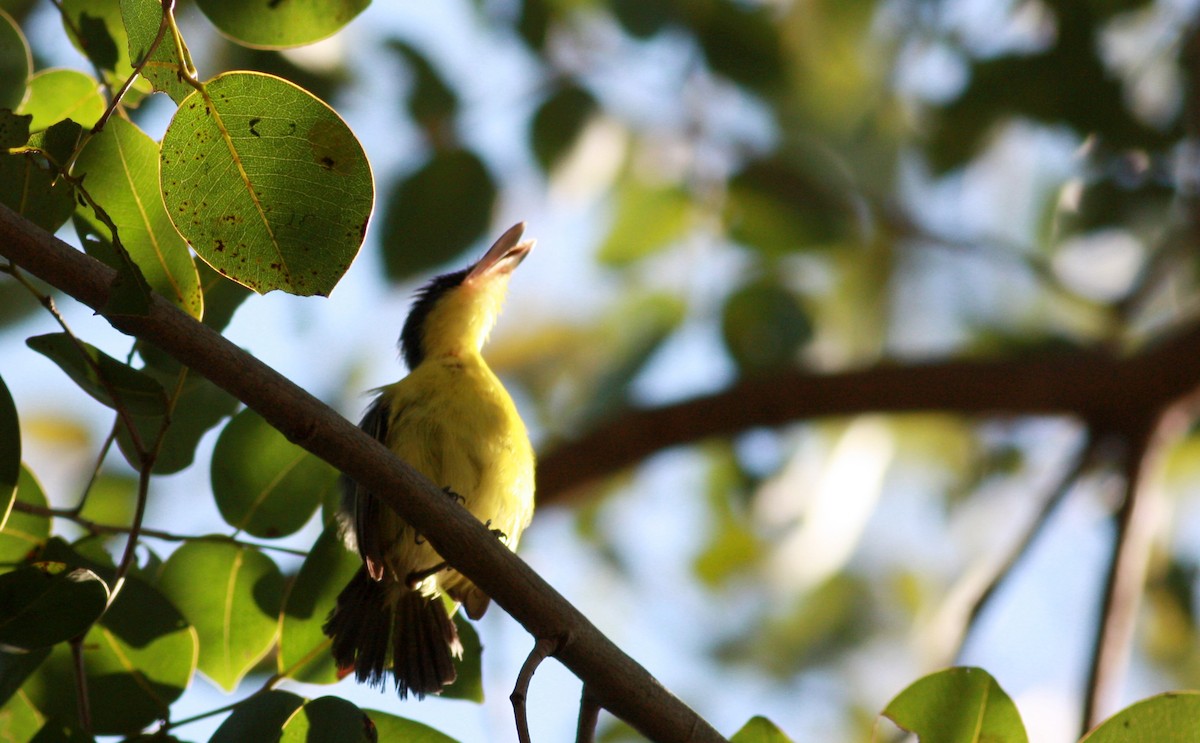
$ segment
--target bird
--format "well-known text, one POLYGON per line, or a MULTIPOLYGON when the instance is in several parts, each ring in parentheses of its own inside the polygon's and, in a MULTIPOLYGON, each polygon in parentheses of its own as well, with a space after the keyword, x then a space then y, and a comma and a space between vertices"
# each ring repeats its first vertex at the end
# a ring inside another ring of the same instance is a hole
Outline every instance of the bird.
MULTIPOLYGON (((481 355, 482 348, 498 318, 512 272, 533 249, 534 240, 521 240, 526 225, 519 223, 505 232, 477 262, 461 270, 435 277, 418 290, 398 342, 409 374, 399 381, 376 390, 359 426, 466 508, 514 551, 533 514, 535 457, 526 428, 509 393, 481 355)), ((358 682, 386 689, 389 665, 398 697, 434 695, 456 679, 455 661, 463 652, 451 615, 461 605, 472 620, 482 617, 491 599, 464 576, 449 567, 423 536, 371 493, 343 475, 338 522, 347 547, 358 552, 363 564, 339 595, 323 627, 341 677, 353 672, 358 682)))

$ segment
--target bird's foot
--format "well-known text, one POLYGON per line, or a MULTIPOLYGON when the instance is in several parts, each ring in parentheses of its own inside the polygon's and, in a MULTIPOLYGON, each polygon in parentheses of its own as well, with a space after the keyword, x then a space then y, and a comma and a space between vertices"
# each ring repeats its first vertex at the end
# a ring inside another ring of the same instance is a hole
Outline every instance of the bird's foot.
POLYGON ((410 589, 414 589, 423 581, 439 572, 448 568, 448 564, 443 561, 423 570, 413 571, 407 575, 405 580, 406 586, 410 589))

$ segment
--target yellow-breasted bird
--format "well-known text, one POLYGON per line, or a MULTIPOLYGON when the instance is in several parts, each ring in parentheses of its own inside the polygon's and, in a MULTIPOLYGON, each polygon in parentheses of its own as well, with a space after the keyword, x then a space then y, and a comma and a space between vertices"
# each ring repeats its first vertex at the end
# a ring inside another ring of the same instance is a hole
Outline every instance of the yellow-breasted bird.
MULTIPOLYGON (((533 247, 533 241, 522 241, 523 223, 506 231, 477 263, 465 269, 433 279, 419 291, 401 334, 400 347, 410 373, 399 382, 380 388, 359 426, 456 499, 514 550, 534 511, 534 456, 525 427, 510 396, 481 356, 481 348, 498 317, 511 273, 533 247)), ((323 629, 332 639, 332 653, 340 671, 383 689, 389 664, 399 697, 437 693, 456 678, 452 657, 461 656, 462 648, 441 594, 461 603, 472 620, 482 616, 491 600, 463 576, 448 567, 423 537, 377 498, 344 477, 340 518, 347 545, 359 552, 364 564, 341 593, 323 629)))

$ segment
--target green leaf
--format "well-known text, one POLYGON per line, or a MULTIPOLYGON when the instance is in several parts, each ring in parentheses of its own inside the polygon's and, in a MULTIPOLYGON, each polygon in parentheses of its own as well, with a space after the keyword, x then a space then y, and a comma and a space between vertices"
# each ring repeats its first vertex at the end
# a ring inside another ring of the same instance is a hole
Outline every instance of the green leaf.
MULTIPOLYGON (((87 633, 81 646, 92 708, 94 732, 98 735, 130 735, 165 716, 171 704, 182 695, 195 669, 197 649, 196 632, 162 594, 136 575, 127 576, 120 594, 98 624, 87 633)), ((74 720, 75 704, 73 695, 61 693, 63 689, 74 688, 74 664, 67 644, 59 644, 22 689, 45 716, 74 720)), ((108 582, 114 577, 112 567, 88 560, 57 539, 49 541, 43 555, 47 559, 65 562, 72 567, 87 567, 108 582)))
MULTIPOLYGON (((239 401, 197 373, 185 370, 171 357, 144 343, 140 350, 148 365, 142 371, 156 379, 165 387, 177 391, 170 419, 154 465, 154 474, 169 474, 181 471, 192 464, 198 444, 203 435, 236 410, 239 401)), ((158 436, 163 424, 163 416, 134 415, 132 420, 143 441, 152 440, 158 436)), ((127 429, 122 425, 118 430, 118 445, 129 463, 137 469, 138 456, 127 429)))
POLYGON ((281 289, 296 295, 327 295, 346 271, 363 241, 374 197, 370 166, 358 140, 332 109, 306 91, 275 76, 235 71, 215 78, 181 104, 165 133, 161 149, 161 188, 168 212, 179 231, 205 261, 223 274, 260 293, 281 289))
POLYGON ((272 648, 278 629, 278 618, 283 590, 283 576, 274 562, 260 551, 241 545, 211 541, 194 541, 184 545, 171 554, 161 570, 158 587, 196 629, 200 645, 198 669, 227 691, 232 691, 244 676, 272 648))
POLYGON ((687 22, 694 30, 698 41, 712 70, 752 90, 769 93, 779 88, 785 80, 786 59, 780 37, 782 26, 773 17, 776 11, 772 6, 741 3, 734 0, 707 0, 703 2, 681 3, 680 8, 685 14, 687 22))
POLYGON ((389 196, 380 241, 384 251, 385 270, 389 280, 398 281, 447 262, 458 256, 480 238, 488 228, 497 193, 496 185, 483 162, 472 152, 465 150, 438 151, 418 170, 396 185, 389 196))
MULTIPOLYGON (((99 69, 103 72, 106 81, 113 90, 119 89, 133 72, 133 65, 130 59, 129 46, 120 0, 63 0, 62 7, 64 30, 71 43, 99 69)), ((150 84, 140 77, 126 93, 121 102, 127 106, 136 105, 150 90, 150 84)))
POLYGON ((289 441, 254 411, 245 408, 227 424, 217 441, 212 457, 211 480, 214 496, 223 518, 232 526, 259 537, 275 538, 294 533, 308 521, 328 491, 336 487, 338 472, 322 460, 289 441))
POLYGON ((286 596, 283 606, 277 672, 281 675, 308 683, 330 684, 340 680, 329 648, 330 642, 322 630, 322 626, 335 606, 337 596, 362 565, 358 556, 346 547, 338 535, 336 526, 330 524, 316 541, 286 596))
POLYGON ((44 723, 44 719, 34 705, 23 695, 14 695, 0 710, 0 739, 4 740, 19 741, 31 740, 44 723))
POLYGON ((377 734, 377 741, 404 741, 404 743, 457 743, 455 739, 425 724, 376 710, 366 709, 364 711, 374 724, 377 734))
POLYGON ((3 531, 16 498, 17 486, 21 471, 21 438, 18 414, 10 393, 1 376, 0 378, 0 531, 3 531))
MULTIPOLYGON (((55 231, 65 222, 75 207, 73 187, 64 181, 56 181, 58 170, 42 156, 33 152, 4 152, 5 149, 21 147, 30 141, 29 127, 33 119, 32 114, 18 115, 0 109, 0 201, 15 211, 49 232, 55 231)), ((61 122, 47 131, 62 130, 61 122)))
POLYGON ((637 38, 648 38, 656 34, 670 21, 675 18, 673 3, 668 0, 610 0, 610 7, 617 20, 627 33, 637 38))
POLYGON ((408 67, 413 78, 408 97, 408 109, 413 119, 430 133, 436 135, 438 129, 446 126, 454 118, 458 108, 458 97, 439 72, 425 56, 410 44, 393 38, 387 43, 387 48, 397 53, 408 67))
POLYGON ((757 716, 752 718, 730 739, 730 743, 792 743, 791 739, 787 736, 773 723, 765 717, 757 716))
POLYGON ((52 167, 51 172, 57 172, 73 156, 80 142, 83 130, 79 124, 69 119, 65 119, 54 124, 48 128, 33 134, 28 141, 28 149, 36 151, 47 159, 52 167))
POLYGON ((33 69, 31 52, 27 42, 19 27, 12 17, 0 8, 0 109, 17 109, 24 99, 28 86, 28 79, 33 69))
POLYGON ((683 237, 691 224, 694 211, 689 196, 677 186, 650 186, 633 179, 627 179, 622 185, 616 197, 616 211, 613 226, 598 252, 598 260, 609 265, 626 265, 651 255, 683 237))
POLYGON ((531 124, 531 144, 535 157, 544 172, 550 172, 573 147, 584 129, 598 109, 598 104, 592 93, 574 83, 561 87, 543 101, 534 115, 531 124))
MULTIPOLYGON (((0 570, 22 562, 34 554, 46 541, 50 533, 50 518, 13 510, 0 531, 0 570)), ((16 501, 36 507, 44 508, 49 504, 39 484, 27 468, 21 467, 16 490, 16 501)))
POLYGON ((166 395, 161 385, 147 374, 120 362, 90 345, 63 333, 54 333, 29 338, 25 341, 29 347, 53 361, 79 386, 96 400, 111 408, 124 408, 133 413, 144 415, 162 415, 166 409, 166 395))
POLYGON ((280 743, 306 743, 311 740, 332 743, 375 743, 379 739, 376 735, 370 718, 355 705, 338 697, 326 696, 308 702, 284 724, 280 743))
POLYGON ((45 723, 29 743, 96 743, 94 738, 58 720, 50 720, 45 723))
MULTIPOLYGON (((183 80, 180 70, 195 71, 185 41, 168 26, 158 46, 143 66, 141 74, 157 91, 164 92, 178 105, 195 90, 183 80), (182 60, 178 52, 181 48, 183 55, 182 60)), ((128 56, 135 64, 144 58, 158 35, 164 12, 161 0, 120 0, 121 13, 128 36, 128 56)))
MULTIPOLYGON (((92 482, 88 490, 85 504, 79 515, 83 518, 102 524, 114 524, 131 523, 136 505, 138 482, 137 477, 121 472, 106 471, 100 473, 92 482)), ((126 535, 111 535, 112 539, 124 542, 126 535)))
POLYGON ((916 681, 889 703, 882 713, 902 729, 917 735, 922 743, 973 743, 986 740, 990 743, 1027 743, 1027 735, 1015 704, 986 671, 978 668, 958 667, 936 672, 916 681))
POLYGON ((23 146, 29 139, 30 134, 29 127, 32 120, 32 115, 18 115, 9 110, 0 110, 0 148, 15 148, 23 146))
POLYGON ((456 626, 463 649, 462 657, 454 661, 457 675, 455 682, 444 688, 441 694, 443 698, 461 699, 481 703, 485 700, 482 679, 482 645, 474 628, 461 611, 455 613, 452 619, 456 626))
MULTIPOLYGON (((49 655, 50 651, 49 646, 28 652, 8 652, 0 649, 0 706, 7 706, 28 677, 32 674, 49 655)), ((0 740, 22 740, 25 738, 4 737, 4 711, 0 709, 0 740)))
POLYGON ((331 36, 356 17, 369 4, 369 0, 311 0, 301 3, 260 0, 253 2, 227 2, 223 0, 198 0, 197 5, 217 28, 234 40, 247 46, 272 49, 279 49, 309 44, 331 36))
POLYGON ((853 206, 837 182, 833 167, 820 153, 798 152, 750 162, 730 180, 725 216, 732 238, 767 255, 786 255, 808 245, 836 243, 856 236, 857 224, 853 206))
POLYGON ((1079 743, 1139 743, 1144 740, 1156 743, 1191 743, 1200 737, 1200 691, 1183 691, 1160 694, 1138 702, 1110 717, 1082 739, 1079 743))
POLYGON ((52 69, 39 72, 30 79, 28 96, 18 109, 17 113, 33 115, 30 131, 41 131, 55 123, 68 118, 87 128, 92 127, 104 112, 106 104, 95 79, 81 72, 65 69, 52 69))
MULTIPOLYGON (((84 187, 117 227, 121 243, 152 289, 195 318, 203 314, 203 296, 200 290, 198 274, 187 245, 176 230, 164 206, 158 184, 159 146, 133 123, 114 117, 102 131, 89 139, 72 170, 77 177, 86 177, 84 187)), ((109 229, 94 214, 90 208, 81 206, 78 214, 103 236, 109 229)))
POLYGON ((104 612, 109 596, 108 587, 96 574, 85 568, 70 570, 61 562, 42 562, 20 568, 0 576, 0 645, 27 650, 47 647, 80 635, 104 612))
POLYGON ((208 743, 242 743, 246 741, 278 741, 283 726, 306 702, 301 696, 287 692, 275 690, 252 696, 239 704, 213 735, 208 743))
POLYGON ((741 287, 728 298, 723 311, 722 332, 726 347, 742 371, 747 372, 776 368, 793 364, 799 349, 813 337, 812 323, 799 301, 792 292, 772 279, 764 279, 741 287))

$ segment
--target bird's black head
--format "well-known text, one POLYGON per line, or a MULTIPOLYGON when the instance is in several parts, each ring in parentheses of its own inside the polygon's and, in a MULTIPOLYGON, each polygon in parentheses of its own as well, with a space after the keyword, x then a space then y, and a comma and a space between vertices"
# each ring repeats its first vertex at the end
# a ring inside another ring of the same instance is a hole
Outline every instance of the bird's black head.
POLYGON ((400 345, 403 358, 410 371, 415 369, 425 357, 424 342, 425 322, 433 308, 443 296, 461 285, 470 269, 463 269, 436 277, 423 286, 417 293, 415 300, 404 325, 400 339, 400 345))

